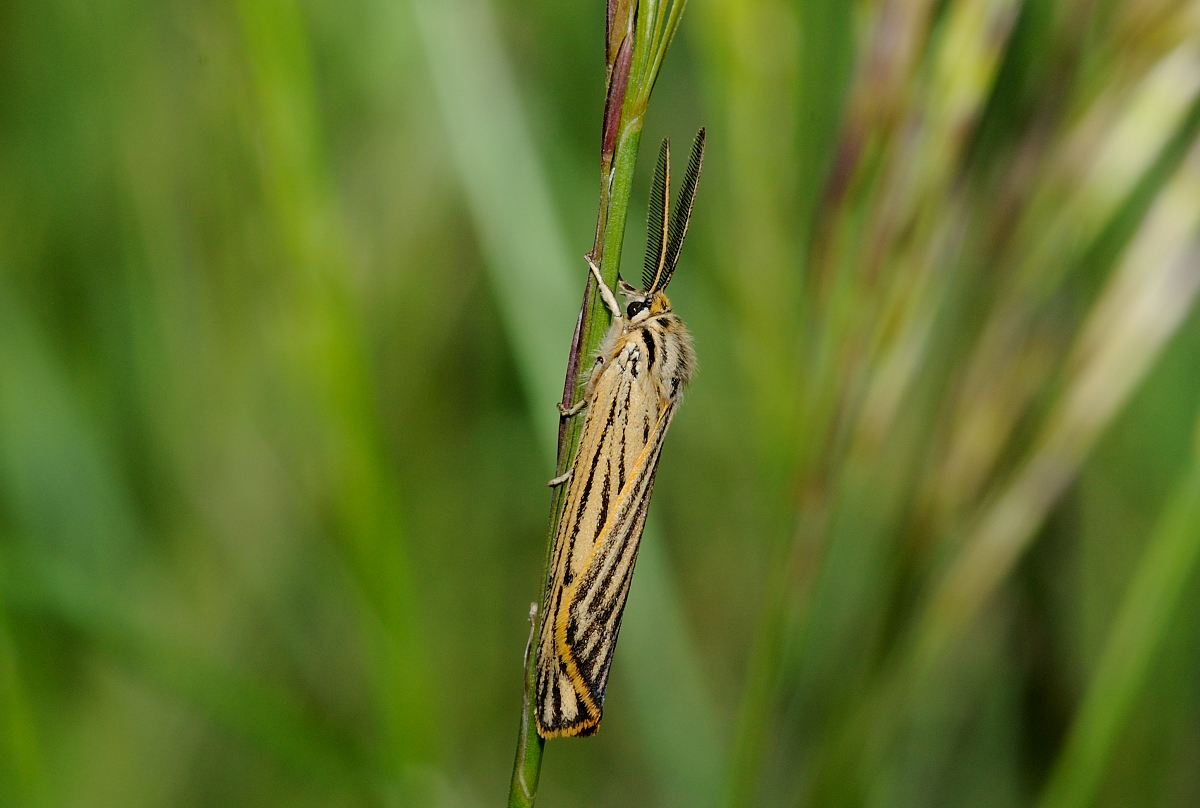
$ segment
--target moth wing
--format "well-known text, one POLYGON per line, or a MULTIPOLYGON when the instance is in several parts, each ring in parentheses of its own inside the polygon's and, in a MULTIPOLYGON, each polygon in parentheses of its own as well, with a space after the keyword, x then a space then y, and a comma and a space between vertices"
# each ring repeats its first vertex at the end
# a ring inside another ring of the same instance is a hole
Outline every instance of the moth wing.
POLYGON ((557 644, 588 690, 589 702, 596 707, 595 723, 581 729, 580 734, 589 734, 599 722, 608 675, 644 526, 665 434, 675 411, 676 403, 672 402, 661 414, 652 428, 649 442, 645 444, 630 470, 609 517, 597 538, 589 562, 568 593, 566 612, 559 614, 555 631, 557 644))
POLYGON ((609 493, 626 475, 623 459, 617 459, 614 450, 619 431, 629 419, 629 405, 633 399, 631 383, 635 382, 614 361, 600 368, 592 386, 583 429, 555 538, 537 652, 536 697, 539 732, 545 737, 580 734, 582 726, 595 727, 600 717, 600 710, 571 660, 563 655, 555 637, 555 627, 568 606, 571 585, 578 578, 615 503, 609 493), (616 470, 610 467, 615 459, 621 465, 616 470))
POLYGON ((536 692, 539 732, 545 737, 588 735, 598 726, 608 667, 649 498, 663 434, 673 413, 660 412, 661 400, 639 343, 629 341, 596 378, 555 541, 538 649, 536 692), (622 553, 627 554, 624 582, 613 591, 594 592, 589 602, 605 610, 602 634, 574 644, 567 639, 583 617, 589 631, 593 622, 577 602, 599 580, 584 586, 589 571, 619 560, 622 553), (612 595, 618 602, 599 602, 596 598, 612 595), (581 664, 580 656, 603 656, 581 664))

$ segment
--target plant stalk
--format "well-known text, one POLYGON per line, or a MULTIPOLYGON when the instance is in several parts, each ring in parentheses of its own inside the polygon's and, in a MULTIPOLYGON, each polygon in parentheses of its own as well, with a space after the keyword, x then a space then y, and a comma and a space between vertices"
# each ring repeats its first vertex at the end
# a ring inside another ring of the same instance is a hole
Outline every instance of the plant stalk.
MULTIPOLYGON (((611 288, 616 286, 642 129, 649 99, 662 62, 687 0, 673 0, 668 17, 663 0, 608 0, 606 35, 606 98, 602 124, 601 159, 601 181, 595 239, 587 257, 597 264, 605 283, 611 288)), ((531 610, 531 632, 524 659, 524 692, 520 727, 509 798, 509 808, 532 808, 536 797, 545 742, 538 734, 535 711, 536 671, 534 663, 554 543, 566 491, 566 485, 554 489, 541 586, 537 602, 531 610)), ((566 408, 576 401, 586 381, 587 358, 597 350, 613 318, 596 291, 594 278, 588 271, 582 303, 569 353, 562 403, 566 408)), ((560 419, 556 476, 565 474, 572 464, 581 438, 583 418, 573 417, 560 419)))

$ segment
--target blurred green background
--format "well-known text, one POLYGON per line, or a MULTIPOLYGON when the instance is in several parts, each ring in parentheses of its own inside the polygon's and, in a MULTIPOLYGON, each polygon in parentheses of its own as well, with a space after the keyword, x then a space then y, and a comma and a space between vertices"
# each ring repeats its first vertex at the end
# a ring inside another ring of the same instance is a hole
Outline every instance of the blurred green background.
MULTIPOLYGON (((503 801, 516 739, 529 605, 539 590, 562 376, 595 223, 605 4, 546 0, 109 0, 11 0, 0 5, 0 804, 7 806, 483 806, 503 801)), ((1200 149, 1200 3, 1162 0, 692 0, 650 106, 625 263, 640 262, 648 166, 663 135, 682 145, 704 124, 710 144, 693 227, 671 298, 694 334, 702 368, 668 440, 598 737, 547 744, 539 804, 550 806, 1200 806, 1200 363, 1200 149)))

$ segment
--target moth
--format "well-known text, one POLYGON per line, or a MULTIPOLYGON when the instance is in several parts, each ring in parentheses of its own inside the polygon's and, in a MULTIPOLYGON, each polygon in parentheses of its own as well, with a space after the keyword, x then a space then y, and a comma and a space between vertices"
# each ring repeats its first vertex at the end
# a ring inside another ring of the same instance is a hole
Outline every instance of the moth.
POLYGON ((666 432, 697 365, 691 337, 664 292, 676 268, 691 217, 703 157, 705 133, 702 128, 696 136, 673 215, 670 208, 670 144, 665 139, 660 149, 651 189, 642 291, 620 281, 618 286, 628 305, 622 310, 591 259, 589 265, 613 320, 601 344, 581 400, 572 408, 559 408, 564 418, 586 409, 579 449, 568 472, 550 485, 567 484, 565 502, 556 532, 537 648, 536 677, 536 711, 538 731, 543 738, 592 735, 600 723, 607 680, 666 432))

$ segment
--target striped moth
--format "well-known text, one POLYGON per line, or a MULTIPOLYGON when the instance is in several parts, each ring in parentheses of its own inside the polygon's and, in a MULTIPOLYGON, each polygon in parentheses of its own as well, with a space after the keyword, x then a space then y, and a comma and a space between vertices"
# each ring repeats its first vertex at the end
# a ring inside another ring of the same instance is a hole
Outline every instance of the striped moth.
POLYGON ((583 397, 575 406, 561 411, 566 418, 586 409, 579 448, 567 474, 550 482, 568 485, 555 539, 537 646, 536 679, 536 711, 539 734, 544 738, 591 735, 600 723, 607 680, 666 432, 697 365, 691 337, 664 292, 676 268, 689 224, 702 163, 705 133, 702 128, 695 138, 675 211, 670 211, 670 141, 662 142, 652 185, 642 291, 620 281, 619 288, 628 303, 623 311, 592 261, 588 261, 613 320, 597 354, 583 397))

